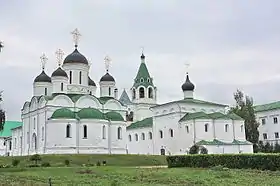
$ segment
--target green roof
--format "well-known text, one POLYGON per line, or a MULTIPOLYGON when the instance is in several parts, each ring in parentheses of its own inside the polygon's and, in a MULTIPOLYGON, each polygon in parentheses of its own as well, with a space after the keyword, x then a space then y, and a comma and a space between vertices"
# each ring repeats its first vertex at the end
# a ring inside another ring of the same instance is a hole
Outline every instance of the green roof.
POLYGON ((249 145, 253 144, 247 141, 232 140, 234 141, 232 142, 223 142, 219 140, 215 139, 211 141, 202 140, 196 143, 198 145, 249 145))
POLYGON ((142 60, 139 68, 138 71, 136 78, 134 79, 134 83, 133 87, 138 88, 136 87, 142 86, 147 87, 149 86, 153 86, 153 80, 150 76, 148 69, 144 60, 146 59, 140 59, 142 60))
POLYGON ((254 106, 255 113, 256 112, 260 112, 272 110, 276 109, 280 109, 280 101, 276 101, 278 102, 267 103, 269 104, 258 105, 254 106))
POLYGON ((105 114, 106 118, 112 121, 124 121, 124 119, 120 113, 115 112, 111 111, 112 112, 108 112, 105 114))
POLYGON ((76 117, 74 112, 69 109, 65 108, 59 108, 61 109, 57 109, 56 112, 55 110, 51 117, 53 119, 75 119, 76 117))
POLYGON ((84 108, 80 110, 77 114, 77 116, 81 119, 105 119, 105 117, 103 113, 99 110, 94 108, 84 108))
POLYGON ((125 89, 124 89, 120 97, 119 101, 124 105, 131 105, 132 103, 125 89))
POLYGON ((144 128, 148 128, 153 126, 153 118, 151 117, 144 119, 140 121, 135 122, 128 126, 127 128, 128 130, 131 129, 144 128))
POLYGON ((192 113, 187 113, 178 121, 180 122, 189 120, 198 119, 217 119, 232 120, 230 119, 235 120, 243 120, 242 118, 237 115, 232 113, 233 114, 228 114, 226 115, 222 113, 218 112, 211 113, 207 114, 204 112, 196 112, 192 113))
POLYGON ((200 104, 214 106, 219 106, 224 107, 228 106, 228 105, 216 103, 202 100, 190 98, 184 98, 186 99, 176 101, 168 102, 169 103, 160 104, 156 106, 153 107, 156 107, 169 104, 176 103, 187 103, 196 104, 200 104))
POLYGON ((22 126, 23 123, 18 121, 5 121, 4 126, 3 132, 2 130, 0 133, 0 137, 7 137, 12 136, 12 129, 15 128, 22 126))

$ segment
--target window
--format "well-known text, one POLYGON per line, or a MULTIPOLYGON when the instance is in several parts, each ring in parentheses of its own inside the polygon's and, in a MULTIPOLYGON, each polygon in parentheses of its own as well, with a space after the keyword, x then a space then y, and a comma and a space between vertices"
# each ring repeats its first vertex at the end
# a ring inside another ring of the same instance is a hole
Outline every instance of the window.
POLYGON ((279 118, 275 117, 273 119, 274 124, 277 124, 278 123, 278 119, 279 118))
POLYGON ((145 134, 143 132, 141 135, 141 139, 144 140, 145 140, 145 134))
POLYGON ((267 139, 267 133, 263 133, 263 139, 267 139))
POLYGON ((277 132, 273 133, 275 134, 275 138, 278 139, 279 137, 279 133, 277 132))
POLYGON ((41 137, 42 135, 42 142, 44 139, 44 127, 42 127, 42 132, 41 137))
POLYGON ((9 141, 9 150, 12 150, 12 141, 9 141))
POLYGON ((79 75, 79 84, 82 84, 82 72, 80 70, 79 75))
POLYGON ((148 92, 148 96, 149 98, 153 98, 153 88, 151 87, 149 87, 148 92))
POLYGON ((83 138, 87 138, 87 126, 85 124, 83 127, 83 138))
POLYGON ((106 127, 104 125, 102 128, 102 138, 105 139, 106 139, 106 127))
POLYGON ((189 133, 189 126, 187 124, 186 126, 185 129, 186 127, 186 132, 189 133))
POLYGON ((139 90, 139 94, 140 98, 144 98, 145 96, 145 91, 143 87, 142 86, 139 90))
POLYGON ((169 129, 170 137, 173 137, 173 129, 169 129))
POLYGON ((63 83, 61 83, 61 91, 63 91, 63 83))
POLYGON ((160 138, 163 138, 163 131, 161 129, 159 132, 160 138))
POLYGON ((140 82, 143 83, 144 81, 143 77, 142 79, 141 77, 140 82))
POLYGON ((122 128, 120 127, 118 127, 117 132, 117 139, 122 139, 122 128))
POLYGON ((242 124, 240 127, 241 132, 245 131, 244 130, 244 126, 242 124))
POLYGON ((205 132, 208 132, 208 124, 205 124, 204 128, 205 126, 205 132))
POLYGON ((16 145, 17 139, 15 137, 14 142, 14 149, 16 149, 16 145))
POLYGON ((266 123, 266 121, 264 117, 263 119, 261 119, 262 126, 263 125, 267 124, 266 123))
POLYGON ((70 71, 69 74, 69 83, 72 84, 72 71, 70 71))
POLYGON ((27 132, 27 140, 26 138, 27 144, 29 144, 30 137, 29 136, 29 132, 27 132))
POLYGON ((135 134, 135 140, 138 141, 138 134, 135 134))
POLYGON ((132 94, 132 99, 135 99, 136 97, 136 92, 134 88, 133 87, 132 94))
POLYGON ((46 87, 44 90, 45 92, 45 94, 46 96, 48 92, 46 87))
POLYGON ((147 80, 148 84, 150 81, 150 79, 148 77, 147 80))
POLYGON ((229 126, 227 123, 225 126, 225 132, 228 132, 229 126))
POLYGON ((69 123, 66 127, 66 137, 69 138, 71 137, 71 127, 69 123))
POLYGON ((36 118, 32 119, 34 120, 33 123, 33 129, 37 128, 36 127, 36 118))
POLYGON ((22 146, 22 136, 20 136, 20 148, 24 148, 22 146))
POLYGON ((130 134, 128 137, 129 141, 132 141, 132 138, 130 134))
POLYGON ((152 132, 149 132, 149 139, 152 139, 152 132))
POLYGON ((90 91, 90 95, 92 95, 92 91, 90 91))
POLYGON ((111 87, 109 87, 109 96, 111 96, 111 87))

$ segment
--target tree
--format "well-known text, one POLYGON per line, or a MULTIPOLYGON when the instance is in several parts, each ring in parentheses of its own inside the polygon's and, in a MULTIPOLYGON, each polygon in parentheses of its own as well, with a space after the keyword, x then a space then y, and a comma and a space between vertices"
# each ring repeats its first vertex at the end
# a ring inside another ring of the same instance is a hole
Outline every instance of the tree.
POLYGON ((278 142, 276 142, 274 146, 274 153, 280 153, 280 146, 278 142))
POLYGON ((39 154, 35 154, 31 156, 30 157, 30 161, 36 162, 35 163, 35 165, 37 165, 39 160, 40 162, 42 160, 40 155, 39 154))
MULTIPOLYGON (((3 111, 0 107, 0 133, 4 128, 5 118, 5 114, 4 109, 3 111)), ((2 101, 2 92, 4 91, 0 91, 0 105, 2 101)))
POLYGON ((273 145, 268 142, 266 142, 266 144, 264 146, 264 152, 267 153, 272 153, 273 151, 273 145))
POLYGON ((206 147, 202 146, 200 148, 200 154, 208 154, 208 149, 206 147))
POLYGON ((259 139, 259 133, 258 128, 259 124, 256 120, 255 112, 253 106, 253 100, 252 98, 248 96, 244 96, 243 92, 242 92, 238 89, 236 93, 234 93, 234 98, 236 102, 236 106, 231 108, 230 111, 236 114, 241 117, 245 120, 245 128, 246 140, 249 141, 254 144, 257 144, 259 139))
POLYGON ((190 148, 189 153, 190 154, 198 154, 199 152, 199 146, 195 144, 190 148))

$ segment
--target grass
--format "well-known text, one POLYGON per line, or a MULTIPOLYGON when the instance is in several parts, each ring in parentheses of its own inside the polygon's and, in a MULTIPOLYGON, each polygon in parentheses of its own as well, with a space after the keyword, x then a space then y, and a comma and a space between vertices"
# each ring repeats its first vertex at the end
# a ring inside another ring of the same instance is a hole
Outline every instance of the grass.
MULTIPOLYGON (((42 162, 46 162, 50 163, 52 167, 60 167, 65 165, 65 160, 69 160, 70 162, 70 166, 94 165, 99 161, 101 162, 105 160, 108 166, 142 166, 161 165, 165 165, 167 164, 165 156, 139 155, 107 155, 109 154, 104 155, 100 154, 100 155, 96 154, 92 155, 78 154, 74 154, 72 155, 41 155, 42 159, 41 163, 42 162)), ((13 159, 17 159, 21 161, 20 162, 19 166, 22 167, 32 164, 33 163, 29 161, 30 156, 22 156, 18 157, 0 157, 0 165, 5 165, 9 164, 10 165, 13 159)))
POLYGON ((251 170, 231 170, 209 169, 179 168, 174 168, 170 169, 166 168, 155 168, 149 169, 128 167, 106 166, 101 166, 99 167, 89 167, 85 168, 77 167, 69 167, 29 168, 4 168, 0 169, 0 185, 18 185, 22 186, 27 185, 46 185, 48 182, 48 178, 50 177, 54 186, 59 185, 59 186, 68 185, 66 186, 74 185, 72 186, 80 185, 84 186, 88 185, 103 186, 121 186, 125 185, 138 186, 180 186, 178 185, 187 186, 193 186, 197 185, 204 186, 225 186, 223 185, 231 186, 242 185, 246 186, 250 185, 259 186, 257 185, 263 186, 267 185, 272 186, 280 185, 280 172, 261 171, 251 170))

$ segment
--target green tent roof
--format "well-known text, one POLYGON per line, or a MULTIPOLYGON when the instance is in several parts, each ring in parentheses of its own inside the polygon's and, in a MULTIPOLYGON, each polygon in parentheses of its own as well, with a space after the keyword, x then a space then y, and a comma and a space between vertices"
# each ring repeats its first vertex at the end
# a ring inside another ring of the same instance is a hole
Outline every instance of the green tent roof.
POLYGON ((105 119, 105 117, 103 113, 99 110, 94 108, 84 108, 80 110, 77 114, 77 116, 81 119, 105 119))
POLYGON ((134 83, 133 87, 138 88, 136 87, 142 86, 146 87, 150 86, 154 86, 153 84, 153 80, 150 76, 148 69, 144 60, 146 59, 140 59, 142 60, 139 68, 138 71, 136 78, 134 79, 134 83))
POLYGON ((128 126, 127 128, 128 130, 130 129, 145 128, 152 127, 153 123, 153 118, 151 117, 144 119, 140 121, 135 122, 128 126))
POLYGON ((53 119, 61 119, 63 118, 68 119, 72 119, 76 118, 75 113, 69 109, 65 108, 59 108, 61 109, 57 109, 56 112, 55 110, 51 117, 53 119))
POLYGON ((108 112, 105 114, 106 118, 111 120, 112 121, 124 121, 124 119, 121 114, 113 111, 109 112, 108 112))
POLYGON ((4 125, 4 127, 3 131, 0 132, 0 137, 7 137, 12 136, 12 129, 15 128, 22 126, 23 123, 18 121, 6 121, 4 125))

